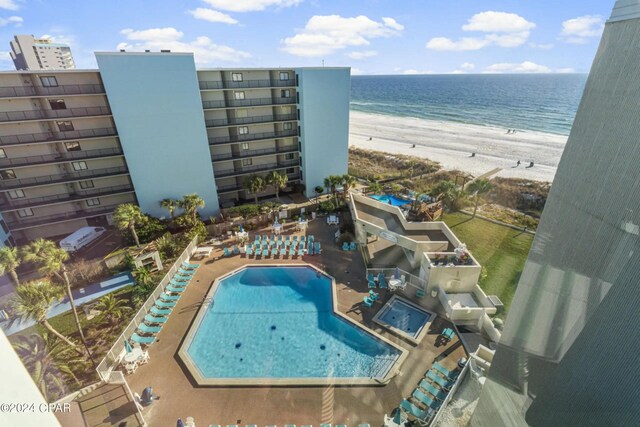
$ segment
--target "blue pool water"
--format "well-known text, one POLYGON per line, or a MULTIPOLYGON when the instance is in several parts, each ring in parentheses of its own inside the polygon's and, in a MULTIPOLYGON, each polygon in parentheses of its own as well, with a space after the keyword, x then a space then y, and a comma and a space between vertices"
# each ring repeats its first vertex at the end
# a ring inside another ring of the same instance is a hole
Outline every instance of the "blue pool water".
POLYGON ((410 201, 403 199, 401 199, 393 195, 372 195, 370 197, 383 203, 391 204, 393 206, 402 206, 411 203, 410 201))
POLYGON ((187 351, 203 376, 209 378, 264 378, 383 377, 400 355, 397 349, 379 340, 369 333, 334 314, 332 306, 331 279, 309 267, 248 267, 220 281, 213 297, 213 303, 209 306, 187 351))
POLYGON ((390 304, 383 309, 384 311, 379 315, 378 319, 383 322, 393 327, 414 338, 418 336, 426 324, 431 319, 431 314, 406 303, 398 299, 394 299, 390 304))

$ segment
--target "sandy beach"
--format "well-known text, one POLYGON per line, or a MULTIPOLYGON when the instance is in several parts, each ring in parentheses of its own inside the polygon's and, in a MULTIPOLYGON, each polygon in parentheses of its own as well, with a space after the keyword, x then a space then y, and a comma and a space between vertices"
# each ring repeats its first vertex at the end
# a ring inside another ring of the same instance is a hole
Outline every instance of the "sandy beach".
POLYGON ((519 130, 514 134, 507 134, 507 129, 404 117, 397 117, 351 111, 349 145, 355 147, 421 157, 439 162, 444 169, 458 169, 477 176, 497 168, 502 170, 494 176, 522 178, 541 181, 552 181, 565 144, 567 140, 566 136, 519 130), (535 167, 527 167, 532 160, 535 167), (517 160, 521 160, 521 166, 516 166, 517 160), (470 156, 475 152, 475 157, 470 156))

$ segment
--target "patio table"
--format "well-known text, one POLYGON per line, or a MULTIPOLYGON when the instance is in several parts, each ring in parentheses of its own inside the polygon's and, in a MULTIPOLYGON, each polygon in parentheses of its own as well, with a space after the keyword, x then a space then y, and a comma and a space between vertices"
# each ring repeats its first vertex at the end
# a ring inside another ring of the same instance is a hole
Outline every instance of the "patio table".
POLYGON ((126 354, 125 353, 124 360, 127 364, 128 363, 136 362, 137 361, 143 357, 143 352, 141 348, 138 347, 134 347, 132 351, 126 354))

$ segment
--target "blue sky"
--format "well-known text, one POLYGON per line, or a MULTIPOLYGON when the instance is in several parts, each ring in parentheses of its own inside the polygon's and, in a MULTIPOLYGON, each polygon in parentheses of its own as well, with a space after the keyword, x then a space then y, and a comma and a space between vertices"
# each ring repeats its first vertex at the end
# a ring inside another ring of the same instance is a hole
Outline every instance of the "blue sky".
POLYGON ((93 51, 160 49, 194 52, 199 67, 320 66, 352 66, 354 74, 475 73, 492 72, 588 72, 598 44, 603 25, 610 13, 615 0, 275 0, 197 0, 189 1, 149 0, 111 0, 107 2, 68 0, 0 0, 0 40, 4 40, 4 47, 0 47, 0 69, 14 69, 7 52, 13 34, 33 34, 38 37, 46 35, 57 41, 70 43, 78 68, 96 68, 93 51))

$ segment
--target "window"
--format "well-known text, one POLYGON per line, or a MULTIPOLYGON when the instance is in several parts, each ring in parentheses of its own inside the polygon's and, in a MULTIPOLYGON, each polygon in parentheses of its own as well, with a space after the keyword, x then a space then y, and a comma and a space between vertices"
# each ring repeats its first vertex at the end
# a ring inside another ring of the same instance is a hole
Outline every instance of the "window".
POLYGON ((23 190, 18 189, 16 190, 12 190, 7 192, 8 195, 10 199, 18 199, 25 198, 25 195, 23 190))
POLYGON ((301 136, 301 128, 302 127, 298 126, 297 133, 298 136, 301 136))
POLYGON ((71 141, 73 142, 65 142, 65 146, 67 151, 81 151, 81 147, 79 142, 75 141, 71 141))
MULTIPOLYGON (((296 94, 296 103, 299 104, 300 102, 300 94, 298 91, 296 94)), ((299 115, 299 109, 298 111, 298 117, 299 115)))
POLYGON ((16 179, 16 177, 15 172, 11 169, 7 169, 0 171, 0 179, 5 180, 16 179))
POLYGON ((58 83, 56 77, 52 76, 41 76, 40 78, 42 86, 47 87, 57 87, 58 83))
POLYGON ((86 205, 89 207, 96 206, 100 205, 100 201, 99 198, 92 198, 86 200, 86 205))
POLYGON ((286 168, 286 173, 287 175, 292 174, 296 173, 295 172, 295 168, 286 168))
POLYGON ((289 73, 287 72, 281 72, 280 71, 279 76, 280 81, 288 81, 289 79, 289 73))
POLYGON ((80 188, 83 189, 94 188, 94 184, 92 180, 85 180, 79 182, 80 188))
POLYGON ((71 162, 72 166, 75 171, 86 170, 88 169, 86 162, 82 161, 78 161, 80 162, 71 162))
POLYGON ((66 105, 64 100, 60 99, 57 99, 53 100, 49 100, 49 104, 50 104, 52 110, 62 110, 67 109, 66 105))
POLYGON ((281 98, 287 98, 291 97, 291 91, 287 89, 285 90, 281 90, 281 98))
POLYGON ((31 208, 27 208, 23 209, 17 210, 17 213, 19 217, 24 218, 22 217, 27 217, 34 216, 34 214, 31 208))
POLYGON ((232 73, 232 81, 235 82, 241 82, 243 81, 243 77, 242 73, 232 73))
POLYGON ((295 153, 286 153, 285 158, 287 160, 293 160, 295 157, 295 153))
POLYGON ((249 133, 249 130, 247 126, 242 126, 238 127, 238 132, 240 135, 244 135, 249 133))
POLYGON ((292 123, 288 122, 289 123, 284 123, 283 125, 283 129, 286 130, 292 130, 292 123))
POLYGON ((238 91, 234 92, 234 99, 237 100, 244 100, 245 98, 245 92, 243 91, 238 91))
POLYGON ((299 160, 299 166, 302 166, 303 159, 301 155, 298 160, 299 160))
POLYGON ((252 165, 252 159, 243 159, 242 162, 242 166, 248 166, 252 165))
POLYGON ((73 131, 74 129, 73 125, 71 121, 57 121, 56 123, 60 131, 73 131))
POLYGON ((241 146, 241 150, 249 150, 249 143, 242 143, 241 146))
POLYGON ((4 151, 5 150, 0 148, 0 158, 4 158, 8 157, 6 156, 6 152, 4 151))
POLYGON ((302 151, 302 144, 300 140, 298 142, 298 151, 302 151))

